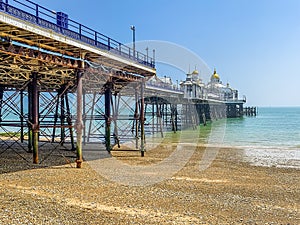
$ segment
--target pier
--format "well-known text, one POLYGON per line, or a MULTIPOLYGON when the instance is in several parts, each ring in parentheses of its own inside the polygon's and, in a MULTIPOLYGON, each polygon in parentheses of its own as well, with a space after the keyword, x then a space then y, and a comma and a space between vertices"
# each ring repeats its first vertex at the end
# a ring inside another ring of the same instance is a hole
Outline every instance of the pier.
POLYGON ((39 150, 44 149, 50 152, 64 148, 75 152, 77 167, 80 168, 83 160, 83 145, 90 143, 103 144, 108 152, 121 143, 130 140, 135 140, 136 150, 140 151, 141 156, 145 156, 145 139, 148 134, 162 133, 167 130, 177 131, 183 129, 193 127, 218 119, 243 116, 245 99, 239 99, 237 90, 221 83, 219 75, 214 71, 209 84, 202 84, 199 74, 196 70, 187 75, 186 79, 176 86, 168 80, 159 79, 156 74, 155 60, 146 54, 137 51, 107 36, 69 18, 66 13, 53 11, 27 0, 8 0, 0 2, 0 144, 1 150, 0 155, 7 150, 31 152, 35 164, 43 162, 46 158, 39 158, 39 150))
POLYGON ((257 114, 257 107, 244 107, 244 115, 247 116, 256 116, 257 114))

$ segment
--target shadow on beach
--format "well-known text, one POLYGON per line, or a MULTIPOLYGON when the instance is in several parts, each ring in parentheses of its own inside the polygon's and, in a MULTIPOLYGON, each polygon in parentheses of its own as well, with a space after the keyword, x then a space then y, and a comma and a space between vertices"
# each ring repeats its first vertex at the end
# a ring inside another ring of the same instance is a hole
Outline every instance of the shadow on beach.
POLYGON ((0 174, 17 172, 18 171, 50 167, 60 166, 69 164, 70 167, 75 167, 76 154, 75 151, 70 150, 70 146, 66 145, 67 146, 61 146, 57 144, 42 143, 42 145, 39 149, 39 164, 33 164, 33 154, 26 151, 26 148, 19 143, 10 143, 7 140, 5 144, 0 149, 0 174))

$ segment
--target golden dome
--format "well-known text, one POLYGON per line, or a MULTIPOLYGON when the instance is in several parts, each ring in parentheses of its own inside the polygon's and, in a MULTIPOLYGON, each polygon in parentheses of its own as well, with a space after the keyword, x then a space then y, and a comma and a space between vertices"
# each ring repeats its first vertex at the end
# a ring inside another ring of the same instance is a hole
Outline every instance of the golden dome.
POLYGON ((220 78, 220 76, 216 73, 216 69, 215 69, 213 74, 211 78, 212 79, 214 79, 219 80, 220 78))
POLYGON ((192 73, 194 75, 198 75, 199 74, 198 70, 195 69, 192 73))

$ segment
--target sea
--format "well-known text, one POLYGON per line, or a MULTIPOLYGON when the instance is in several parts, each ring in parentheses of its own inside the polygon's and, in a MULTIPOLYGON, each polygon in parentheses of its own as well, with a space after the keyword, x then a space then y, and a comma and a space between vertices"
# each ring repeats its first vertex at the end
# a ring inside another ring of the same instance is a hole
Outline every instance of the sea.
MULTIPOLYGON (((256 116, 244 116, 240 118, 236 118, 220 119, 207 124, 206 126, 200 125, 199 132, 195 139, 188 140, 209 146, 234 148, 242 150, 243 159, 253 165, 260 166, 293 168, 300 169, 300 107, 259 107, 258 112, 256 116)), ((10 131, 18 132, 20 128, 10 127, 10 131)), ((6 127, 0 127, 0 133, 5 133, 6 127)), ((11 115, 5 119, 19 118, 15 115, 11 115)))
POLYGON ((199 141, 205 143, 212 145, 216 145, 224 147, 234 147, 242 149, 244 158, 252 164, 260 166, 290 167, 300 169, 300 107, 259 107, 257 116, 245 116, 241 118, 231 118, 223 120, 215 121, 205 127, 201 127, 199 141))

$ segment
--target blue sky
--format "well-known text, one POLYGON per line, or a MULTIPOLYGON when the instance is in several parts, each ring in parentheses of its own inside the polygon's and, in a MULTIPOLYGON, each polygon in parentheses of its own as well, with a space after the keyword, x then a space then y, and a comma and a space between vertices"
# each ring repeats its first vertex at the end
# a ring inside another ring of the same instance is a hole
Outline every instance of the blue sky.
MULTIPOLYGON (((199 0, 155 0, 151 1, 135 0, 120 1, 116 0, 105 1, 93 0, 82 1, 76 0, 53 0, 49 1, 35 0, 38 4, 57 11, 62 11, 68 14, 70 18, 97 30, 123 43, 128 43, 132 41, 132 32, 129 25, 136 25, 136 41, 151 40, 159 40, 173 43, 191 50, 205 61, 211 70, 216 69, 224 83, 228 82, 243 94, 247 96, 248 105, 261 106, 300 106, 300 0, 273 0, 199 0)), ((179 79, 185 79, 185 75, 178 72, 158 67, 159 75, 174 76, 174 80, 179 79), (165 74, 169 72, 173 74, 165 74)), ((189 65, 185 65, 187 71, 189 65)), ((196 65, 190 65, 192 69, 196 65)), ((159 49, 156 50, 159 55, 159 49)))

